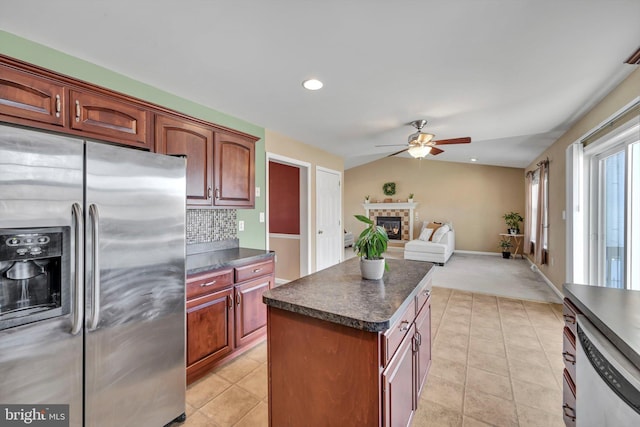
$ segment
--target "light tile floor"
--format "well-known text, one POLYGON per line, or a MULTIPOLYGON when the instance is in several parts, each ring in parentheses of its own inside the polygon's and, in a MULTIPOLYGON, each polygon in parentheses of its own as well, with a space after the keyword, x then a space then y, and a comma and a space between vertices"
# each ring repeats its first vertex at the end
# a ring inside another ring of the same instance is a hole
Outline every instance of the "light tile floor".
MULTIPOLYGON (((562 331, 563 325, 561 305, 518 300, 434 287, 432 293, 432 325, 433 359, 426 385, 412 423, 412 427, 433 426, 527 426, 562 427, 562 331)), ((211 374, 188 387, 187 392, 187 420, 183 425, 187 427, 224 427, 228 426, 251 427, 267 426, 267 386, 266 343, 264 342, 247 353, 217 369, 211 374)))

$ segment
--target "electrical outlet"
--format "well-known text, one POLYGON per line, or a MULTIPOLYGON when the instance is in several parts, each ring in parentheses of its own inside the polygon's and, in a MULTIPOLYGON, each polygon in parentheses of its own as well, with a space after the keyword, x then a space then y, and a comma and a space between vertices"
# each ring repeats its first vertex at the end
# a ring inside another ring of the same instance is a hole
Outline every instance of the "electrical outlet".
POLYGON ((255 195, 256 197, 260 197, 260 187, 256 187, 255 190, 255 195))
POLYGON ((259 215, 259 221, 260 223, 264 223, 265 221, 265 214, 264 212, 260 212, 259 215))
POLYGON ((244 226, 245 224, 243 220, 239 220, 241 221, 238 221, 238 227, 239 231, 244 231, 244 226))

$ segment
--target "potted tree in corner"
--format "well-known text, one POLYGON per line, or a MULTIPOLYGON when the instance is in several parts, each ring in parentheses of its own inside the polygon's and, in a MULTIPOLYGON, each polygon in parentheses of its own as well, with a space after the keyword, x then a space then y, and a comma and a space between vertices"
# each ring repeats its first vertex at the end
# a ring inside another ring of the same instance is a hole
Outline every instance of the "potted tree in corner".
POLYGON ((509 259, 511 256, 510 248, 513 246, 511 240, 507 238, 502 238, 499 244, 502 250, 502 255, 504 259, 509 259))
POLYGON ((508 227, 508 234, 519 234, 520 231, 519 226, 524 219, 519 213, 515 212, 510 212, 503 215, 505 222, 508 227))
POLYGON ((372 220, 362 215, 354 215, 358 220, 368 225, 360 234, 353 246, 355 252, 360 259, 360 264, 361 274, 364 279, 377 280, 381 279, 385 270, 389 270, 386 262, 382 255, 387 249, 388 235, 382 226, 376 226, 372 220))

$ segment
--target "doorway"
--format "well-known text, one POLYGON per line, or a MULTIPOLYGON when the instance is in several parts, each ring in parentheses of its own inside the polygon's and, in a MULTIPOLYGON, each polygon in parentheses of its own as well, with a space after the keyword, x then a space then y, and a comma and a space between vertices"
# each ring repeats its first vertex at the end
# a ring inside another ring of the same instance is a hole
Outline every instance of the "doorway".
POLYGON ((267 249, 276 251, 276 283, 283 283, 311 274, 310 220, 310 163, 268 152, 266 157, 267 163, 266 171, 267 177, 267 239, 267 249))

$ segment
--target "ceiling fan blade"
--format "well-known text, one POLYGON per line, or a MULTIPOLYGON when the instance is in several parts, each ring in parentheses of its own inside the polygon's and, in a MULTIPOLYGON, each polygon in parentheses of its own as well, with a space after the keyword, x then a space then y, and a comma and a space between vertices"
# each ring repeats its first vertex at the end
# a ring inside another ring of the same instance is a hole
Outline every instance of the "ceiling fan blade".
POLYGON ((404 149, 388 155, 385 157, 390 157, 394 156, 398 154, 400 154, 408 150, 409 147, 408 147, 404 149))
POLYGON ((442 145, 453 144, 470 143, 472 138, 468 137, 463 137, 461 138, 448 139, 433 141, 434 145, 442 145))
POLYGON ((387 144, 385 145, 375 145, 375 147, 383 147, 400 146, 407 146, 407 144, 387 144))
POLYGON ((444 152, 444 150, 439 149, 435 147, 431 147, 429 154, 434 156, 440 154, 444 152))

